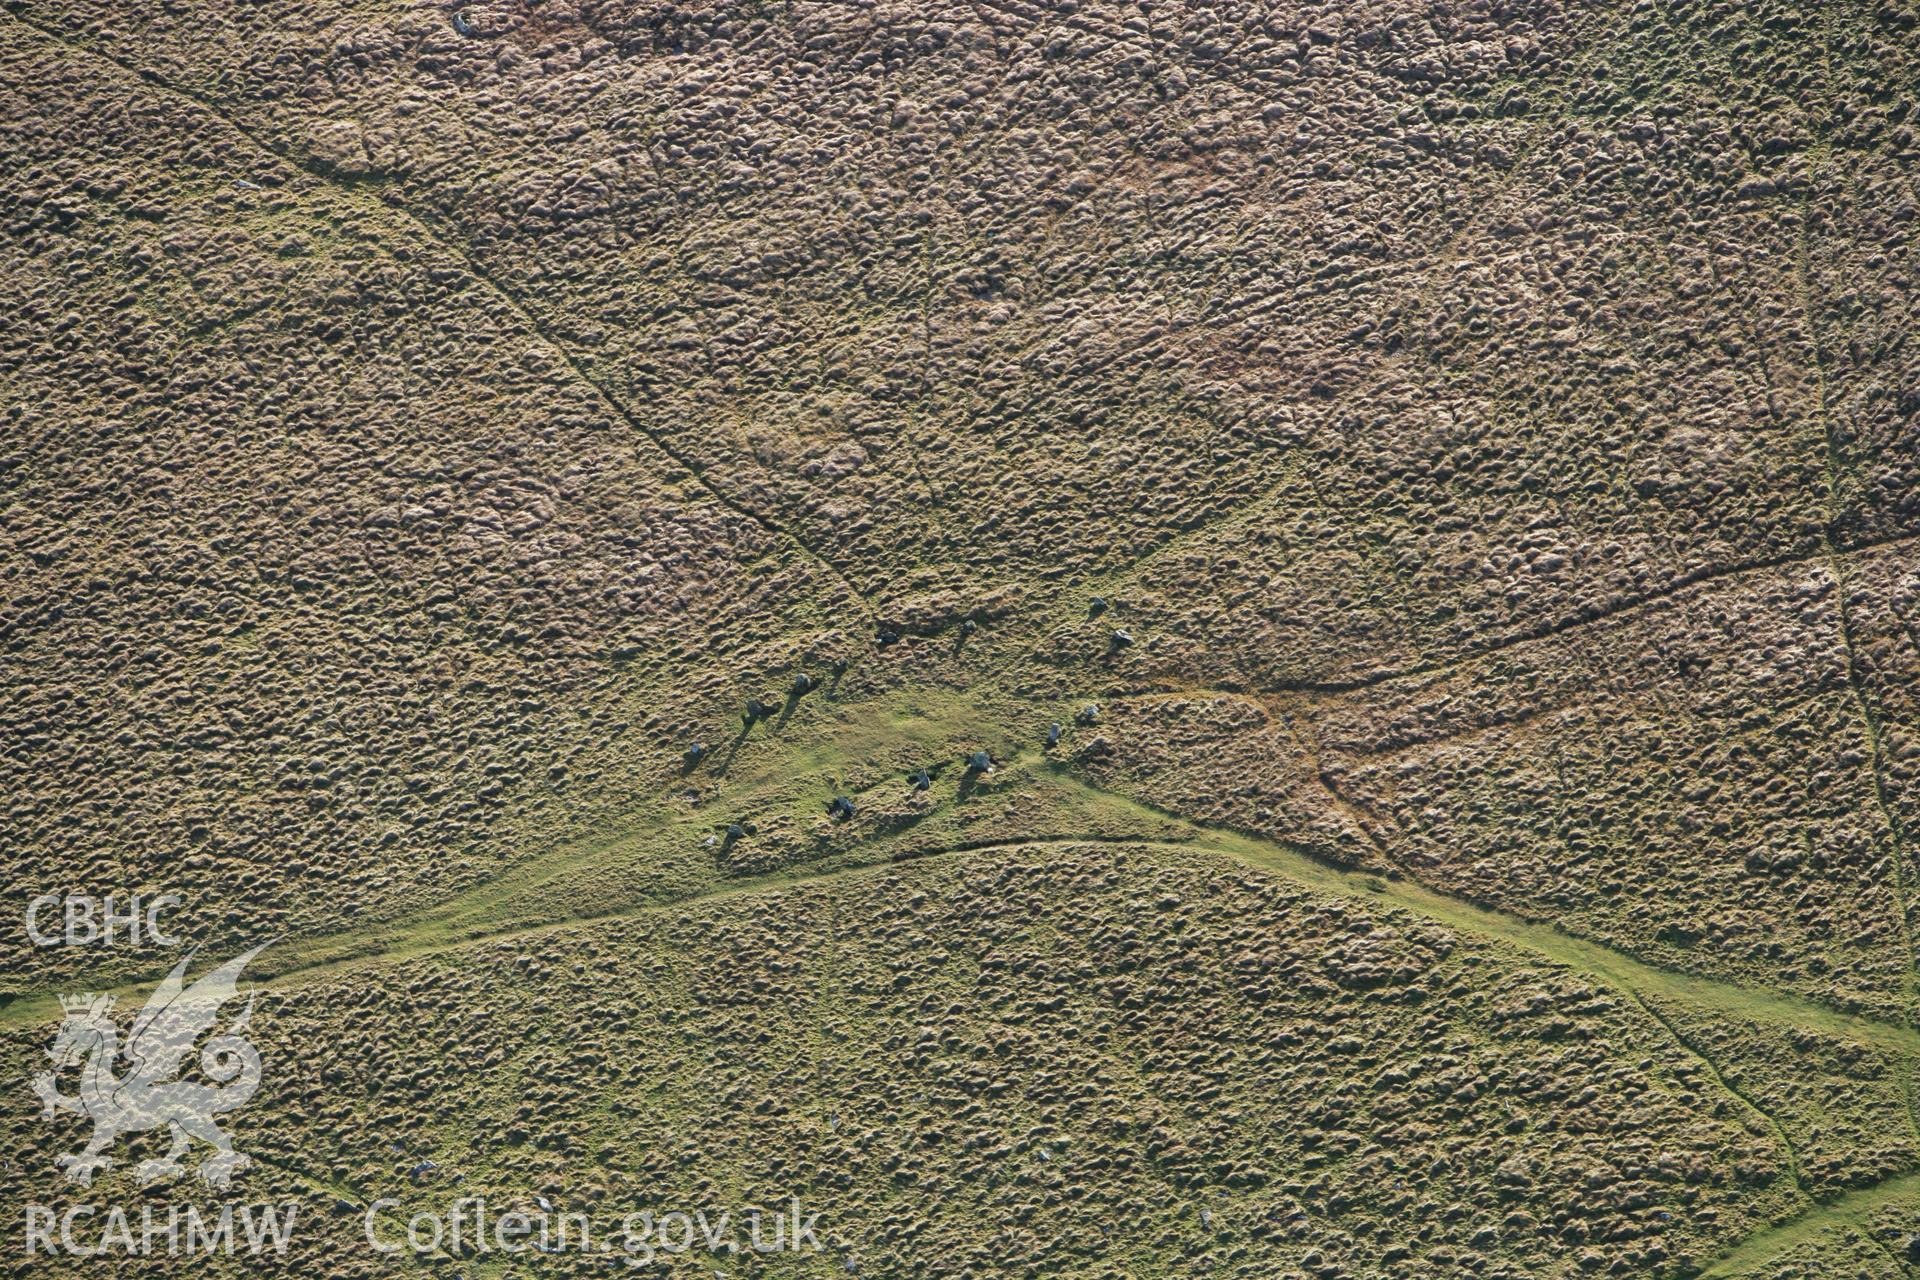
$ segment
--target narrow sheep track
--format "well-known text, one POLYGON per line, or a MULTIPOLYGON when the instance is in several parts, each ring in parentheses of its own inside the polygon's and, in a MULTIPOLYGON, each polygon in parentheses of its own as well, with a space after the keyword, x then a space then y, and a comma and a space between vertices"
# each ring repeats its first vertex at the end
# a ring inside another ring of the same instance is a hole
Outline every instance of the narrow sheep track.
MULTIPOLYGON (((1671 1000, 1734 1019, 1833 1036, 1920 1060, 1920 1029, 1847 1014, 1787 993, 1662 968, 1554 927, 1452 898, 1410 881, 1377 879, 1322 862, 1290 844, 1207 824, 1160 809, 1055 766, 1048 776, 1082 800, 1091 813, 1155 821, 1174 829, 1181 838, 1153 840, 1096 831, 1035 839, 960 843, 907 858, 876 860, 819 871, 797 869, 730 881, 674 900, 468 933, 448 932, 445 915, 431 913, 389 926, 314 940, 305 951, 310 958, 260 984, 267 992, 291 989, 351 970, 512 943, 755 895, 773 895, 910 871, 923 860, 1104 842, 1163 855, 1208 853, 1329 896, 1416 916, 1471 938, 1513 950, 1576 974, 1625 997, 1707 1070, 1718 1085, 1778 1139, 1797 1184, 1800 1161, 1788 1134, 1648 1001, 1671 1000)), ((17 26, 204 112, 258 151, 428 238, 495 296, 615 416, 721 505, 820 567, 871 624, 873 607, 845 571, 789 527, 722 488, 666 435, 646 422, 590 370, 588 358, 560 344, 523 298, 483 267, 457 235, 389 195, 348 184, 291 154, 205 98, 112 55, 92 48, 13 10, 6 10, 17 26)), ((1879 547, 1909 544, 1920 534, 1900 532, 1869 541, 1690 571, 1670 582, 1503 637, 1449 659, 1254 692, 1334 695, 1441 673, 1507 649, 1574 631, 1729 577, 1826 560, 1839 575, 1844 560, 1879 547)), ((1733 1243, 1702 1274, 1707 1277, 1745 1275, 1829 1230, 1862 1226, 1872 1214, 1920 1193, 1920 1171, 1903 1171, 1820 1204, 1809 1201, 1793 1216, 1733 1243)), ((16 999, 0 1008, 0 1027, 42 1026, 58 1013, 50 993, 16 999)), ((1879 726, 1852 670, 1849 635, 1849 674, 1879 769, 1879 726)), ((314 1191, 345 1197, 344 1189, 279 1165, 314 1191)), ((1137 562, 1109 576, 1132 580, 1145 566, 1137 562)))
POLYGON ((234 117, 206 97, 114 55, 77 42, 62 33, 9 7, 0 11, 15 24, 67 52, 104 65, 150 89, 191 106, 231 132, 248 147, 323 185, 340 197, 364 205, 370 199, 386 217, 396 217, 460 264, 464 271, 501 302, 530 336, 549 346, 573 380, 586 388, 607 410, 675 468, 685 471, 700 489, 727 511, 758 526, 766 535, 793 548, 798 555, 821 568, 869 624, 874 616, 873 604, 845 570, 789 527, 717 485, 705 466, 676 447, 666 435, 646 422, 602 381, 587 370, 584 355, 559 341, 522 296, 479 262, 470 247, 428 215, 382 192, 368 192, 293 154, 234 117))
MULTIPOLYGON (((378 935, 356 930, 315 939, 308 950, 313 959, 277 973, 261 985, 271 991, 337 971, 556 933, 582 926, 674 912, 712 901, 791 891, 883 873, 926 861, 973 853, 1076 844, 1111 843, 1161 850, 1192 850, 1223 856, 1327 895, 1410 912, 1461 934, 1526 952, 1628 995, 1650 994, 1771 1026, 1835 1036, 1920 1058, 1920 1030, 1847 1013, 1784 992, 1665 969, 1549 925, 1467 903, 1405 879, 1387 880, 1337 867, 1287 844, 1195 820, 1095 784, 1056 764, 1045 775, 1096 811, 1131 820, 1150 819, 1181 831, 1182 841, 1150 840, 1098 831, 1020 840, 968 842, 933 851, 817 871, 792 869, 732 880, 694 894, 662 902, 451 936, 436 928, 445 917, 433 911, 380 928, 378 935), (375 949, 366 945, 376 937, 387 941, 375 949)), ((0 1027, 48 1023, 56 1009, 51 992, 22 995, 0 1011, 0 1027)), ((127 984, 122 992, 143 991, 148 984, 127 984)))
MULTIPOLYGON (((1161 854, 1212 854, 1323 895, 1413 916, 1569 971, 1626 998, 1703 1067, 1737 1106, 1782 1144, 1785 1165, 1798 1181, 1798 1156, 1781 1124, 1727 1083, 1719 1065, 1687 1041, 1669 1021, 1651 1012, 1649 996, 1760 1024, 1836 1037, 1920 1059, 1920 1033, 1910 1027, 1847 1014, 1786 993, 1663 969, 1560 929, 1463 902, 1407 880, 1387 880, 1337 867, 1281 842, 1199 822, 1093 783, 1057 763, 1045 775, 1095 812, 1134 822, 1145 818, 1174 829, 1180 840, 1091 832, 1022 840, 961 843, 938 850, 812 872, 797 869, 740 879, 670 901, 461 936, 447 936, 432 913, 384 928, 382 948, 364 951, 367 934, 351 933, 315 940, 310 953, 321 958, 281 972, 257 985, 267 992, 285 991, 350 971, 454 952, 494 947, 642 918, 680 913, 707 904, 911 872, 923 863, 975 854, 1101 843, 1161 854)), ((1824 1203, 1809 1201, 1793 1216, 1730 1246, 1705 1274, 1726 1275, 1791 1248, 1830 1226, 1846 1226, 1874 1208, 1920 1188, 1920 1171, 1906 1171, 1824 1203)), ((0 1028, 49 1024, 58 1013, 52 994, 44 994, 18 998, 0 1011, 0 1028)), ((149 984, 122 989, 130 997, 149 984)))

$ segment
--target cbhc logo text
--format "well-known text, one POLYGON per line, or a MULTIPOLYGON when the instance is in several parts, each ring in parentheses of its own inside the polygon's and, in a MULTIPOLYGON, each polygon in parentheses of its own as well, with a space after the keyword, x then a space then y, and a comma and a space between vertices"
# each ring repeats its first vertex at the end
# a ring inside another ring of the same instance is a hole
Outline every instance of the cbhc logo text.
POLYGON ((162 909, 181 903, 177 894, 166 893, 144 899, 139 892, 124 895, 44 894, 31 900, 26 917, 28 938, 39 947, 126 943, 138 946, 144 939, 157 946, 174 947, 179 941, 163 931, 158 920, 162 909))

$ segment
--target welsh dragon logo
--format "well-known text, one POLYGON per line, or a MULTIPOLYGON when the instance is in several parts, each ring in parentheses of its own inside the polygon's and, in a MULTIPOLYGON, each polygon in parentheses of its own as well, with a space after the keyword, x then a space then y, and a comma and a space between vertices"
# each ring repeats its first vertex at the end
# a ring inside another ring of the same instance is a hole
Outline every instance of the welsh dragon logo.
POLYGON ((262 943, 184 986, 183 978, 192 955, 177 964, 134 1019, 122 1049, 113 1013, 114 996, 94 994, 60 997, 64 1017, 48 1053, 57 1070, 43 1072, 32 1081, 46 1120, 62 1110, 83 1115, 94 1123, 94 1133, 82 1152, 60 1155, 55 1162, 69 1180, 84 1187, 115 1162, 106 1153, 120 1136, 166 1127, 172 1143, 165 1155, 138 1163, 134 1174, 143 1185, 181 1176, 181 1159, 195 1138, 215 1148, 198 1166, 198 1178, 210 1188, 226 1189, 233 1175, 249 1167, 250 1158, 233 1150, 231 1140, 215 1123, 213 1117, 239 1109, 253 1096, 261 1080, 261 1058, 245 1037, 254 1003, 250 994, 244 1011, 200 1051, 199 1066, 212 1085, 177 1078, 197 1040, 217 1024, 221 1007, 236 996, 236 982, 245 965, 270 943, 262 943), (60 1093, 56 1071, 83 1063, 77 1096, 60 1093))

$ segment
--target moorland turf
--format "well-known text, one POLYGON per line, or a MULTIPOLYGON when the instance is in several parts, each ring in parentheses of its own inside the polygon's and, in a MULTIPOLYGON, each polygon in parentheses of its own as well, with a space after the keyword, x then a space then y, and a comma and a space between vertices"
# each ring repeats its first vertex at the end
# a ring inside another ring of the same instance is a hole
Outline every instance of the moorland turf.
POLYGON ((306 1229, 280 1258, 5 1260, 6 1274, 582 1275, 607 1272, 605 1256, 381 1257, 362 1231, 465 1196, 582 1210, 803 1201, 820 1215, 823 1252, 663 1259, 646 1275, 1901 1278, 1920 1270, 1915 905, 1920 888, 1920 372, 1913 343, 1920 10, 1908 3, 1372 4, 611 0, 292 0, 174 5, 27 0, 0 9, 0 422, 6 907, 70 887, 178 892, 174 929, 218 958, 268 937, 251 1025, 268 1069, 231 1131, 257 1164, 227 1192, 136 1190, 143 1138, 85 1192, 51 1164, 85 1139, 80 1118, 40 1119, 30 1088, 68 991, 112 988, 134 1006, 178 957, 164 948, 45 948, 0 936, 5 1204, 297 1199, 306 1229))

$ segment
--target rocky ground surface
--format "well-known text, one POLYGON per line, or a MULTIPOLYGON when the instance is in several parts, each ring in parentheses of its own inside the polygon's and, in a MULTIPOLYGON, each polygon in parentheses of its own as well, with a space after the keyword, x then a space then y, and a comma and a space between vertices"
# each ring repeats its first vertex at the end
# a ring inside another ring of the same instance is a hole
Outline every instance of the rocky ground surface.
MULTIPOLYGON (((272 0, 194 5, 11 0, 0 10, 0 423, 0 766, 8 916, 44 892, 177 892, 171 925, 210 961, 271 936, 253 1028, 268 1064, 259 1098, 229 1122, 256 1164, 228 1195, 297 1197, 311 1212, 284 1272, 391 1275, 360 1237, 367 1203, 548 1202, 568 1207, 807 1199, 832 1237, 822 1254, 655 1259, 669 1275, 1908 1277, 1920 1270, 1915 924, 1920 863, 1920 360, 1913 345, 1920 10, 1910 3, 1215 3, 1210 0, 272 0)), ((177 956, 163 948, 42 948, 0 931, 9 1203, 171 1203, 120 1169, 84 1193, 51 1167, 87 1130, 35 1115, 57 992, 113 986, 134 1009, 177 956)), ((408 1262, 435 1275, 603 1274, 609 1259, 549 1255, 408 1262)), ((72 1275, 205 1269, 206 1262, 63 1260, 72 1275)))

